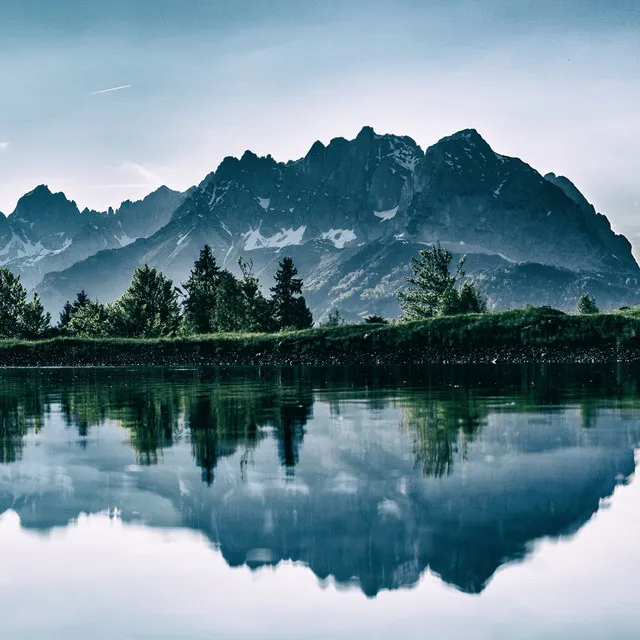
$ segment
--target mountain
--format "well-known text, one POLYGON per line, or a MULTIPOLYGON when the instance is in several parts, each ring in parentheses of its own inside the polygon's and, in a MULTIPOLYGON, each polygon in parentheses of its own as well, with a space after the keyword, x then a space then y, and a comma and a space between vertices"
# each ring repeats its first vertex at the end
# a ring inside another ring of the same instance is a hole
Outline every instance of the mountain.
POLYGON ((379 134, 365 126, 355 139, 334 138, 328 145, 316 141, 304 158, 284 163, 246 151, 240 158, 226 157, 216 170, 191 190, 163 225, 121 248, 116 242, 66 269, 58 263, 37 287, 46 305, 55 310, 82 288, 105 301, 117 298, 128 285, 133 268, 147 263, 158 267, 179 283, 185 280, 202 245, 210 243, 219 262, 234 271, 239 256, 252 260, 265 288, 283 255, 292 255, 305 282, 307 297, 318 320, 335 307, 350 319, 373 313, 394 317, 399 311, 394 294, 404 285, 411 259, 423 247, 438 240, 455 254, 468 254, 467 273, 479 281, 494 309, 523 304, 547 304, 571 310, 583 291, 595 292, 603 309, 640 302, 640 271, 625 237, 614 234, 606 217, 596 212, 569 179, 551 174, 543 176, 520 159, 500 155, 472 128, 444 138, 424 151, 411 138, 379 134))
POLYGON ((52 193, 46 185, 40 185, 20 199, 13 213, 9 217, 0 219, 0 265, 8 268, 19 275, 26 286, 30 288, 38 284, 46 273, 64 270, 101 250, 120 247, 153 233, 167 223, 171 215, 184 199, 184 195, 163 187, 137 202, 125 201, 117 211, 98 212, 85 209, 81 212, 74 201, 69 201, 63 193, 52 193))

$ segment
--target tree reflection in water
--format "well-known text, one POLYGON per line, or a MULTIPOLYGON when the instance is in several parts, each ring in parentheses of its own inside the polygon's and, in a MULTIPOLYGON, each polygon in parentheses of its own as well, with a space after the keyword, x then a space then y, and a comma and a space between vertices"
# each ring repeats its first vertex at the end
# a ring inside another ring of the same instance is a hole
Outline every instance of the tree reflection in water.
POLYGON ((5 476, 0 491, 0 510, 15 508, 25 525, 45 529, 70 523, 79 513, 116 507, 125 519, 196 528, 210 539, 230 565, 261 566, 287 560, 305 563, 318 576, 350 584, 355 578, 363 592, 373 597, 380 589, 414 585, 426 567, 463 591, 479 593, 501 563, 526 556, 532 539, 569 533, 583 525, 634 467, 633 444, 638 441, 640 367, 462 366, 401 368, 278 368, 13 370, 2 372, 0 390, 0 463, 19 465, 27 441, 41 431, 45 446, 50 422, 75 434, 68 439, 88 448, 44 446, 45 461, 5 476), (132 470, 123 461, 119 439, 117 451, 99 443, 99 429, 108 424, 110 433, 125 433, 138 463, 132 470), (55 474, 62 468, 68 475, 67 485, 57 486, 55 474), (487 462, 494 454, 500 457, 500 465, 487 462), (185 469, 184 454, 195 463, 185 469))

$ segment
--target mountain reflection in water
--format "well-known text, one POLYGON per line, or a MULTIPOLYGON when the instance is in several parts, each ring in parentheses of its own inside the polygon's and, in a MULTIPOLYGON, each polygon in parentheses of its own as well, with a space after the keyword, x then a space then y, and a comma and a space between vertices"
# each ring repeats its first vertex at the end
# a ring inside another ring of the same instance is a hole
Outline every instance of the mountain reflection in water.
POLYGON ((0 514, 12 509, 19 515, 22 527, 47 531, 73 522, 82 514, 116 510, 124 522, 139 522, 150 527, 181 527, 199 530, 218 548, 228 565, 257 567, 291 559, 307 566, 320 578, 359 586, 365 594, 414 585, 427 568, 461 591, 479 594, 501 565, 525 557, 534 539, 572 534, 588 521, 618 484, 626 481, 634 470, 634 449, 640 441, 640 369, 631 366, 473 366, 418 368, 284 368, 9 370, 0 373, 0 514))

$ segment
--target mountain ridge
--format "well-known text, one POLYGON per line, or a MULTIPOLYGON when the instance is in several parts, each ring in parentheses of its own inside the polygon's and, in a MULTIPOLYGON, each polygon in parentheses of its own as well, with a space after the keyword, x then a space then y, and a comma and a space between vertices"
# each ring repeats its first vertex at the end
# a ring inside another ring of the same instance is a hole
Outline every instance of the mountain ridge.
MULTIPOLYGON (((395 294, 405 281, 411 257, 423 246, 439 241, 457 254, 469 254, 468 273, 482 284, 493 308, 545 301, 561 308, 571 308, 582 290, 598 289, 604 307, 639 302, 640 272, 627 239, 614 233, 606 217, 598 213, 569 179, 553 174, 542 175, 521 159, 497 154, 475 129, 460 130, 423 150, 411 137, 378 133, 365 125, 354 139, 334 138, 326 145, 317 140, 302 158, 283 162, 245 150, 240 158, 227 157, 195 187, 184 193, 171 212, 147 206, 144 220, 151 220, 149 234, 139 224, 129 242, 104 246, 70 265, 48 258, 54 266, 34 284, 48 307, 54 310, 81 288, 104 301, 111 301, 125 289, 133 269, 146 263, 159 267, 178 283, 184 280, 204 243, 211 245, 220 264, 233 270, 239 257, 252 258, 257 275, 269 277, 283 254, 291 254, 305 280, 306 292, 318 319, 336 307, 352 318, 379 312, 392 317, 398 313, 395 294)), ((126 221, 127 202, 121 204, 121 221, 126 221)))

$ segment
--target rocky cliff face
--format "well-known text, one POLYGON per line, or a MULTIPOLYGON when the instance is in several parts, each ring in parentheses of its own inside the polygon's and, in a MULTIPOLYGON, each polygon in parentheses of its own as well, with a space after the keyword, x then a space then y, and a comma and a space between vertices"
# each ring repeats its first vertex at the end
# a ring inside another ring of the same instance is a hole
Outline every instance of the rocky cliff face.
POLYGON ((3 215, 0 221, 0 265, 8 268, 19 275, 25 285, 30 288, 38 284, 46 273, 61 271, 102 250, 125 246, 140 237, 151 235, 165 224, 184 198, 183 194, 162 187, 142 200, 134 203, 127 201, 116 211, 102 213, 86 209, 80 212, 75 202, 68 200, 63 193, 52 193, 47 186, 41 185, 20 199, 13 213, 6 219, 3 215))
MULTIPOLYGON (((47 305, 56 309, 82 287, 106 302, 122 293, 134 268, 149 262, 179 282, 185 279, 202 245, 210 243, 219 262, 233 271, 239 256, 252 260, 266 287, 280 258, 291 254, 305 280, 308 297, 318 318, 336 307, 352 319, 369 313, 398 314, 395 293, 404 283, 411 257, 425 246, 438 240, 457 254, 468 254, 468 273, 480 281, 495 308, 527 303, 573 308, 584 289, 599 294, 601 306, 612 307, 640 301, 640 273, 627 240, 613 232, 605 216, 598 214, 568 179, 550 174, 544 177, 521 160, 497 154, 475 130, 465 130, 441 140, 423 152, 411 138, 377 134, 367 126, 352 141, 337 137, 327 145, 316 142, 303 159, 283 163, 247 152, 240 158, 227 158, 185 197, 161 189, 141 203, 126 203, 112 216, 78 211, 58 198, 48 226, 67 225, 73 230, 83 219, 84 254, 72 263, 69 251, 65 259, 48 256, 42 274, 50 270, 38 287, 47 305), (101 222, 89 231, 97 215, 101 222)), ((9 219, 31 220, 29 210, 21 205, 9 219)), ((68 233, 46 251, 57 252, 69 239, 68 233)))

